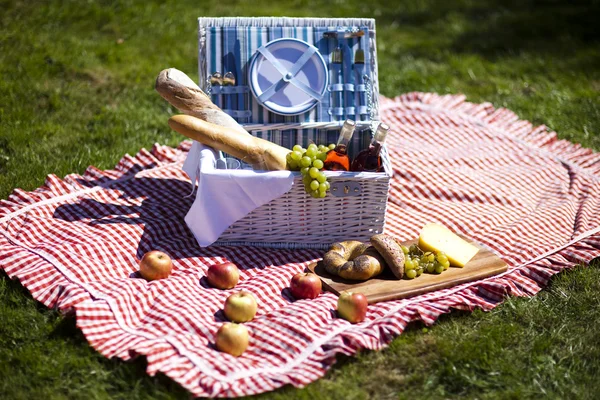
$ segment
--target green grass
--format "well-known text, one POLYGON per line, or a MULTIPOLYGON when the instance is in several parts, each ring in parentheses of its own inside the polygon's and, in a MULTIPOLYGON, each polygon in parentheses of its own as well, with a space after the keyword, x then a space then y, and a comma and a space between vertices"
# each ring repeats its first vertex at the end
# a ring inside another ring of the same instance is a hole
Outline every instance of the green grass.
MULTIPOLYGON (((0 0, 0 198, 6 198, 14 187, 31 190, 41 185, 48 174, 82 173, 88 165, 109 169, 125 154, 156 143, 176 145, 181 138, 166 127, 166 117, 174 111, 153 90, 154 79, 161 68, 176 67, 196 77, 196 16, 206 15, 371 16, 377 18, 381 93, 392 96, 409 91, 434 91, 440 93, 465 93, 472 102, 488 101, 514 110, 520 117, 556 130, 560 137, 600 150, 600 31, 595 28, 600 2, 593 0, 565 2, 556 0, 508 2, 498 0, 446 1, 330 1, 317 6, 305 0, 283 2, 183 1, 167 6, 153 1, 77 1, 32 2, 0 0)), ((517 398, 596 398, 600 392, 600 302, 599 263, 564 273, 553 280, 550 287, 531 299, 511 299, 490 313, 450 313, 425 333, 417 323, 383 351, 341 359, 326 377, 302 390, 286 388, 263 396, 267 398, 517 398)), ((165 377, 146 377, 144 359, 130 363, 104 359, 90 348, 70 317, 65 317, 36 303, 22 287, 2 274, 0 278, 0 399, 59 398, 186 398, 186 392, 165 377)))

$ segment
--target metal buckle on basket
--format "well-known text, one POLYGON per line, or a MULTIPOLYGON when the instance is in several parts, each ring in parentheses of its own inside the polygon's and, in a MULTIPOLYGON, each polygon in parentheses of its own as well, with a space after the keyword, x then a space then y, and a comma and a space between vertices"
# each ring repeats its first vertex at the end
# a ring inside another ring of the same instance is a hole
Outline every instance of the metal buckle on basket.
POLYGON ((336 197, 348 197, 359 196, 362 191, 361 184, 358 182, 350 181, 342 182, 332 182, 330 190, 331 194, 336 197))

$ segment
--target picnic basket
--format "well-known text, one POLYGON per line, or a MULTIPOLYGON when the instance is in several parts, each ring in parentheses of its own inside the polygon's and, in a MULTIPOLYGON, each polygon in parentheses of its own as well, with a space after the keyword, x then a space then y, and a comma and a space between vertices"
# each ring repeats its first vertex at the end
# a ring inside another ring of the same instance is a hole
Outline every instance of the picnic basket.
MULTIPOLYGON (((257 18, 228 17, 224 18, 199 18, 199 86, 211 95, 214 102, 235 119, 251 134, 289 148, 296 144, 306 146, 312 142, 319 144, 335 143, 345 117, 356 120, 356 130, 349 147, 350 158, 369 145, 378 117, 378 95, 377 62, 374 19, 282 18, 265 17, 257 18), (359 84, 328 84, 326 92, 313 108, 297 115, 283 115, 273 112, 253 95, 248 74, 254 55, 268 43, 283 38, 299 39, 317 48, 326 64, 329 74, 331 53, 342 40, 351 52, 361 47, 364 52, 364 81, 359 84), (235 76, 236 84, 231 86, 211 85, 211 78, 215 71, 223 74, 230 72, 235 76), (332 108, 330 97, 341 90, 352 94, 357 101, 332 108), (352 36, 359 31, 363 36, 352 36), (331 38, 337 34, 338 38, 351 37, 344 39, 331 38)), ((392 171, 385 145, 381 154, 385 172, 325 172, 332 187, 326 198, 316 200, 305 193, 300 173, 295 171, 294 184, 289 192, 255 209, 223 232, 215 244, 220 245, 244 245, 264 247, 325 249, 333 242, 351 239, 366 241, 374 234, 383 232, 389 183, 392 171)))

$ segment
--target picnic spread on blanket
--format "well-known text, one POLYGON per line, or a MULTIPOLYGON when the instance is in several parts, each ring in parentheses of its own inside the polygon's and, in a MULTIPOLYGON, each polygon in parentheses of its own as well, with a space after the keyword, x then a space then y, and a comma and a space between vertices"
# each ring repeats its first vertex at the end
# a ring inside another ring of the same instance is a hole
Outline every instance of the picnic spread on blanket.
POLYGON ((300 387, 322 377, 340 354, 353 354, 362 348, 380 350, 416 319, 429 324, 453 308, 490 310, 508 296, 531 296, 541 289, 555 273, 600 256, 600 178, 600 156, 519 119, 509 110, 465 102, 464 96, 411 93, 392 99, 379 96, 374 19, 263 18, 199 18, 199 86, 183 72, 173 68, 162 70, 155 81, 158 93, 183 114, 164 117, 172 129, 190 139, 176 148, 157 145, 134 156, 125 156, 113 170, 88 169, 84 175, 49 176, 44 186, 30 193, 18 190, 0 204, 0 267, 17 279, 43 304, 73 313, 88 342, 103 355, 127 360, 140 354, 147 357, 149 374, 164 373, 198 396, 239 396, 260 393, 289 384, 300 387))

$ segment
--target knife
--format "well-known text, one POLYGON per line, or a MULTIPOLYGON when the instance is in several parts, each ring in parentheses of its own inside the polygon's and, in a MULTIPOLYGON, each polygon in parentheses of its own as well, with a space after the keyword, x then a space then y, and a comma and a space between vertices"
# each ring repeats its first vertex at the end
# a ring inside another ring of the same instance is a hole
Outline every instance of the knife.
MULTIPOLYGON (((356 74, 356 79, 357 85, 364 85, 364 80, 365 56, 363 49, 357 49, 355 53, 354 65, 354 69, 356 74)), ((365 105, 364 98, 364 91, 360 92, 356 90, 356 96, 358 97, 358 101, 355 102, 359 107, 365 105)), ((357 111, 357 115, 361 121, 364 120, 363 114, 357 111)))
MULTIPOLYGON (((223 79, 223 87, 233 87, 235 84, 235 77, 231 71, 235 68, 235 58, 232 52, 228 52, 223 58, 222 63, 222 67, 224 72, 223 79)), ((232 101, 233 94, 225 92, 223 96, 226 110, 230 110, 230 112, 234 110, 234 105, 232 101)))
MULTIPOLYGON (((350 48, 348 44, 344 44, 343 49, 344 49, 343 58, 343 84, 349 84, 354 85, 355 80, 353 74, 352 67, 353 63, 352 61, 353 55, 350 48)), ((354 114, 347 114, 349 108, 353 108, 355 104, 354 95, 354 91, 351 92, 344 87, 344 111, 346 119, 352 116, 354 120, 354 114)))

